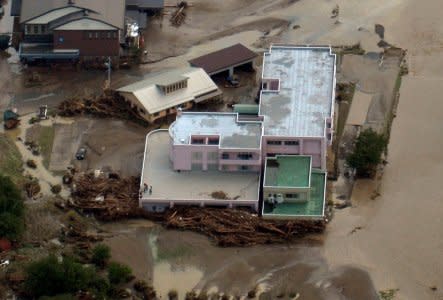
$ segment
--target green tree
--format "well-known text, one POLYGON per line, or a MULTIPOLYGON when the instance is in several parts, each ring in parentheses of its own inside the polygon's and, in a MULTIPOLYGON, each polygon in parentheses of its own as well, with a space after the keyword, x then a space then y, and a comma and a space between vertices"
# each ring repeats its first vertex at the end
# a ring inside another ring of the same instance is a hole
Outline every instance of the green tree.
POLYGON ((24 227, 24 203, 20 192, 10 178, 2 175, 0 175, 0 237, 5 237, 13 240, 19 238, 23 231, 24 227))
POLYGON ((355 150, 347 157, 347 162, 350 167, 355 168, 357 172, 357 176, 362 177, 372 177, 375 173, 376 167, 381 161, 381 157, 382 153, 386 150, 387 144, 387 140, 384 135, 378 134, 371 129, 367 129, 362 131, 356 141, 355 150))
POLYGON ((32 296, 37 298, 43 296, 53 296, 63 294, 75 293, 80 290, 84 290, 101 293, 103 290, 103 284, 100 278, 95 271, 94 268, 86 267, 76 262, 71 257, 66 257, 60 262, 55 256, 51 255, 47 257, 32 263, 26 268, 27 280, 26 278, 25 285, 26 291, 32 296))
POLYGON ((92 262, 96 265, 102 268, 106 265, 109 260, 111 256, 110 249, 107 245, 102 244, 98 244, 98 245, 94 247, 92 257, 92 262))
POLYGON ((109 264, 108 269, 108 278, 110 283, 116 285, 127 282, 129 281, 132 275, 132 271, 128 266, 115 262, 113 262, 109 264))

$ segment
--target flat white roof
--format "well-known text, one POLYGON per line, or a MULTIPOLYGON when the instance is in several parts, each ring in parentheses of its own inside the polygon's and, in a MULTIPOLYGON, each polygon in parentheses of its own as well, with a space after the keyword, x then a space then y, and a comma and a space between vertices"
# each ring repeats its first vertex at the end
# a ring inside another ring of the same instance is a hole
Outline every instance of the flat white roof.
POLYGON ((30 20, 25 23, 28 24, 47 24, 53 21, 70 14, 73 13, 78 12, 83 10, 84 9, 78 7, 72 6, 67 6, 69 7, 65 7, 58 9, 50 11, 40 16, 30 20))
POLYGON ((221 94, 217 86, 202 68, 196 68, 189 67, 155 74, 154 74, 141 81, 135 83, 118 89, 117 91, 123 93, 131 93, 150 114, 158 112, 193 100, 198 96, 208 94, 215 92, 221 94), (170 84, 182 80, 188 78, 186 87, 167 94, 164 94, 159 86, 170 84))
POLYGON ((238 114, 234 113, 216 113, 194 112, 182 112, 181 115, 177 115, 177 119, 171 126, 169 130, 175 144, 190 144, 190 137, 193 135, 216 135, 220 136, 220 148, 260 149, 260 144, 262 132, 262 126, 261 122, 246 122, 237 120, 238 114))
POLYGON ((116 30, 117 28, 101 21, 92 19, 90 18, 83 18, 81 19, 75 20, 64 24, 60 26, 55 28, 54 30, 116 30))
POLYGON ((280 79, 280 90, 276 92, 262 91, 260 102, 260 115, 264 116, 264 134, 272 136, 314 137, 325 136, 325 119, 332 116, 334 98, 335 74, 335 54, 332 54, 330 47, 304 47, 272 45, 269 52, 264 54, 263 71, 262 78, 280 79))

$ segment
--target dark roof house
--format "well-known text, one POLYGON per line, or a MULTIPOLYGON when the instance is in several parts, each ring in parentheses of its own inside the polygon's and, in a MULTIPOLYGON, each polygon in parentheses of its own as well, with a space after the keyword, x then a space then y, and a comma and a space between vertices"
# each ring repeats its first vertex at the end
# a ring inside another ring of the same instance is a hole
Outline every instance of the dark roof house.
POLYGON ((189 61, 191 66, 203 68, 209 75, 213 75, 233 68, 242 65, 252 62, 257 56, 257 54, 241 44, 235 44, 235 45, 198 57, 189 61))

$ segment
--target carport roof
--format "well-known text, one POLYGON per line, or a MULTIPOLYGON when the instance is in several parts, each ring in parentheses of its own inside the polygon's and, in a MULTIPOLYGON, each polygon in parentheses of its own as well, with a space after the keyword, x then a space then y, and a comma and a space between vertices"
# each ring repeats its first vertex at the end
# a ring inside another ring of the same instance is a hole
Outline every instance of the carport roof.
POLYGON ((228 68, 232 66, 238 65, 244 62, 245 63, 255 58, 257 54, 241 44, 235 44, 235 45, 204 55, 191 60, 188 62, 193 66, 202 68, 210 75, 228 68))

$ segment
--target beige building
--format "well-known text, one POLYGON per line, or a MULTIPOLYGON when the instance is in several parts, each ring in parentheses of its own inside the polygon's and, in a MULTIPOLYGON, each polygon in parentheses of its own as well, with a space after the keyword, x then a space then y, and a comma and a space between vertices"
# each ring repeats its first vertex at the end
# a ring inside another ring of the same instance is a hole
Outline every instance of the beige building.
POLYGON ((185 110, 191 108, 194 104, 220 97, 222 93, 212 80, 202 68, 187 67, 187 68, 173 70, 155 74, 143 80, 121 88, 117 90, 132 106, 137 108, 140 113, 147 121, 151 122, 171 114, 175 114, 178 108, 185 110))

